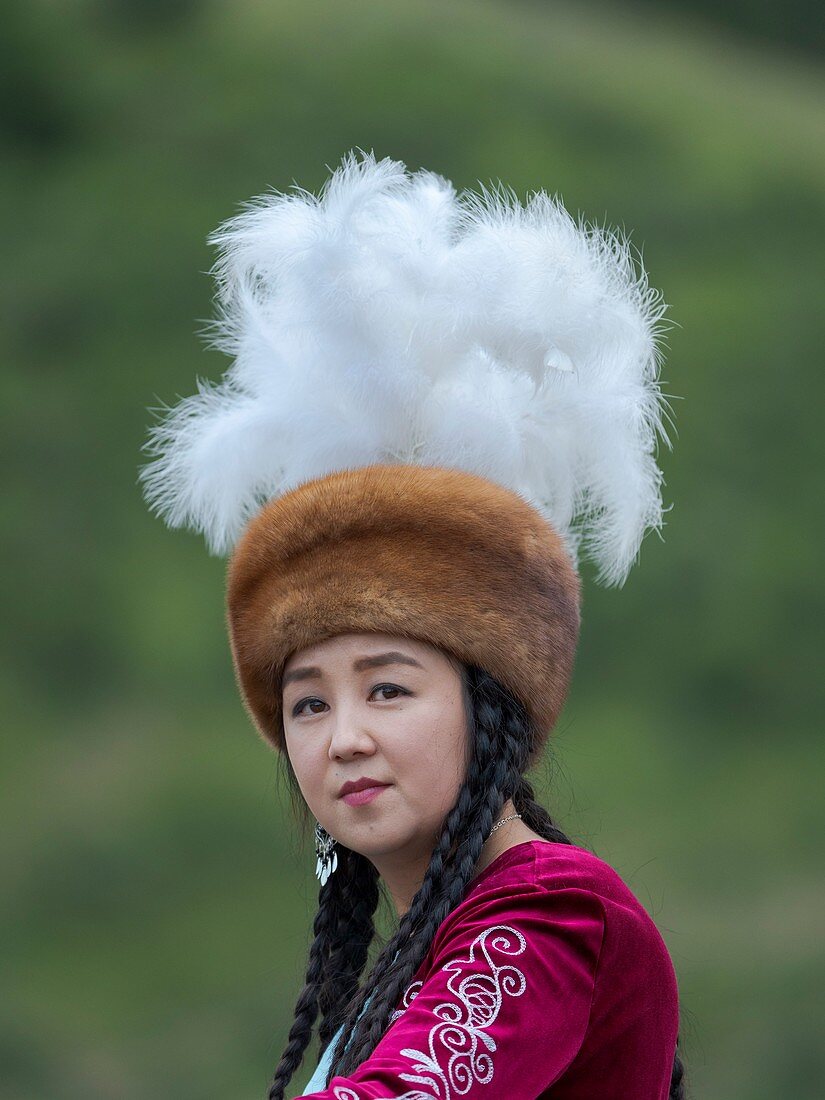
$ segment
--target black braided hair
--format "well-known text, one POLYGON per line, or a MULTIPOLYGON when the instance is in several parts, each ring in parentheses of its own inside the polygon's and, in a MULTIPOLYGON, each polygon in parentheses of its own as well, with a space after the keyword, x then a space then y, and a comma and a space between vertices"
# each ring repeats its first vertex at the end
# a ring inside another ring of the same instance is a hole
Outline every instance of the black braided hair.
POLYGON ((315 1020, 320 1012, 319 1040, 321 1054, 337 1029, 345 1009, 357 992, 358 984, 374 934, 373 918, 379 899, 378 872, 366 857, 339 845, 337 870, 319 890, 319 906, 313 926, 314 939, 310 947, 304 986, 296 1003, 294 1020, 288 1036, 287 1045, 274 1074, 269 1093, 272 1097, 283 1097, 284 1090, 302 1061, 304 1053, 312 1037, 315 1020))
MULTIPOLYGON (((503 805, 510 799, 526 824, 542 838, 559 843, 574 843, 556 826, 547 810, 536 802, 533 788, 524 775, 536 736, 525 708, 500 683, 476 666, 460 666, 470 736, 466 776, 454 805, 445 820, 421 886, 395 932, 377 956, 365 982, 358 989, 358 980, 365 965, 378 897, 377 882, 358 861, 369 862, 339 845, 339 867, 321 890, 305 984, 298 1001, 287 1045, 268 1092, 268 1100, 283 1100, 285 1087, 299 1066, 319 1010, 324 1014, 319 1034, 323 1051, 339 1026, 343 1031, 333 1051, 328 1078, 350 1074, 373 1053, 443 920, 462 901, 473 876, 484 843, 503 805), (367 896, 359 906, 358 892, 367 886, 367 896), (348 924, 345 899, 350 903, 348 924)), ((683 1069, 677 1042, 668 1100, 685 1100, 683 1069)))
POLYGON ((321 1020, 319 1029, 320 1053, 324 1051, 339 1025, 347 1006, 357 993, 359 980, 367 960, 369 949, 375 935, 374 916, 379 901, 379 885, 378 874, 373 864, 361 854, 342 847, 339 853, 339 864, 336 875, 343 870, 342 881, 335 905, 335 926, 329 936, 329 952, 318 996, 318 1003, 321 1020))

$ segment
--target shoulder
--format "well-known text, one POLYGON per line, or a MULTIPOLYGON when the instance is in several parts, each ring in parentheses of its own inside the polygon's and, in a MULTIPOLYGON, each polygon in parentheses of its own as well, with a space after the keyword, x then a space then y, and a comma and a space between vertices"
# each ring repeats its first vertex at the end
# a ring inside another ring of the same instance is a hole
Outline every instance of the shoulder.
POLYGON ((575 845, 536 840, 518 844, 505 851, 471 882, 463 903, 471 903, 487 895, 499 895, 510 890, 515 898, 522 891, 554 894, 566 891, 578 891, 598 898, 605 908, 620 908, 639 917, 650 919, 644 907, 615 868, 592 852, 575 845))
POLYGON ((639 969, 640 978, 648 966, 659 966, 669 981, 673 980, 670 956, 655 922, 618 872, 598 856, 575 845, 536 840, 515 845, 497 857, 472 881, 461 903, 445 919, 437 931, 432 945, 434 955, 448 948, 449 943, 473 933, 477 936, 492 925, 502 925, 548 944, 563 941, 567 949, 587 956, 591 967, 639 969))
POLYGON ((645 913, 644 908, 617 871, 609 864, 591 852, 576 845, 537 840, 520 843, 508 849, 491 862, 470 884, 462 904, 475 904, 485 897, 498 896, 511 892, 513 896, 574 891, 588 893, 611 905, 622 906, 631 911, 645 913))

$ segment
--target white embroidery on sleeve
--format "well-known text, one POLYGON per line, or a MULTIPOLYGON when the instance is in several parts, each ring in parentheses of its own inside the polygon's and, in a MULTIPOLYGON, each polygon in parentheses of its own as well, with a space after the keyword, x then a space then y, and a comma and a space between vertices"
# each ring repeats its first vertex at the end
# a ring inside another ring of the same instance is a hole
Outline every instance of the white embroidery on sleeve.
POLYGON ((407 988, 402 998, 402 1002, 404 1008, 395 1010, 391 1015, 390 1020, 391 1023, 404 1014, 404 1012, 413 1000, 423 984, 423 980, 419 980, 410 984, 407 988))
MULTIPOLYGON (((491 954, 519 956, 526 948, 525 937, 512 926, 498 925, 484 930, 471 944, 468 957, 451 961, 443 969, 451 974, 447 986, 460 1003, 447 1001, 435 1007, 434 1014, 440 1019, 429 1031, 427 1052, 405 1047, 400 1053, 412 1061, 415 1073, 400 1073, 401 1079, 421 1087, 386 1100, 448 1100, 466 1094, 474 1083, 487 1084, 492 1080, 494 1070, 492 1054, 497 1050, 496 1042, 487 1032, 498 1016, 505 994, 514 997, 521 996, 527 987, 523 972, 509 962, 498 966, 491 954), (490 972, 472 972, 461 978, 464 966, 475 962, 477 950, 482 954, 490 972)), ((359 1100, 358 1092, 336 1085, 333 1089, 336 1100, 359 1100)), ((424 983, 419 981, 411 984, 405 993, 402 1003, 408 1008, 424 983)), ((403 1015, 403 1008, 393 1013, 392 1021, 403 1015)))
MULTIPOLYGON (((383 1100, 434 1100, 433 1093, 425 1093, 415 1090, 399 1094, 394 1097, 383 1098, 383 1100)), ((335 1100, 362 1100, 358 1093, 346 1087, 334 1086, 333 1089, 335 1100)))

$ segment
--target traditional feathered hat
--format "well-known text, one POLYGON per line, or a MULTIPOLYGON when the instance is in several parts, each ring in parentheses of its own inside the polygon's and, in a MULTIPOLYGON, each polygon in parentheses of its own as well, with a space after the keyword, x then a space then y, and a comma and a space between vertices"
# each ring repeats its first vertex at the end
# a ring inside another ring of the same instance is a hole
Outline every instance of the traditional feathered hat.
POLYGON ((190 526, 204 534, 211 553, 231 553, 227 575, 227 621, 238 686, 259 733, 282 749, 280 676, 290 653, 351 630, 385 632, 429 642, 495 675, 525 705, 535 728, 534 757, 556 720, 568 689, 580 622, 579 555, 593 558, 602 584, 623 584, 647 529, 662 527, 661 474, 654 457, 666 406, 659 384, 661 319, 666 308, 621 234, 573 220, 559 200, 537 191, 524 206, 504 187, 459 193, 439 175, 361 152, 347 154, 317 197, 301 189, 258 197, 215 232, 218 317, 212 324, 212 343, 234 358, 220 384, 204 381, 152 428, 145 448, 155 458, 139 471, 149 505, 173 527, 190 526))

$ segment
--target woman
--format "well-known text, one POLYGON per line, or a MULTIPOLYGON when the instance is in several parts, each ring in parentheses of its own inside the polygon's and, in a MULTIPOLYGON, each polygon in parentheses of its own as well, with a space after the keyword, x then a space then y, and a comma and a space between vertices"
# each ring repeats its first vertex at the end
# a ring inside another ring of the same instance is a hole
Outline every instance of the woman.
POLYGON ((581 620, 577 550, 588 548, 608 583, 623 581, 647 527, 661 525, 660 474, 651 454, 662 425, 654 326, 663 308, 631 265, 625 241, 576 224, 542 192, 524 209, 506 197, 457 197, 447 180, 366 156, 346 158, 320 196, 267 198, 219 231, 220 343, 237 356, 223 386, 185 400, 153 434, 154 461, 142 471, 150 501, 173 525, 190 524, 205 533, 212 550, 233 549, 227 577, 227 622, 239 691, 258 731, 278 751, 315 822, 320 894, 305 984, 268 1098, 281 1100, 317 1027, 323 1058, 304 1095, 326 1100, 486 1098, 682 1098, 677 989, 669 954, 651 918, 612 867, 567 839, 535 799, 526 773, 537 762, 567 695, 581 620), (381 883, 398 915, 397 931, 367 967, 381 883))

